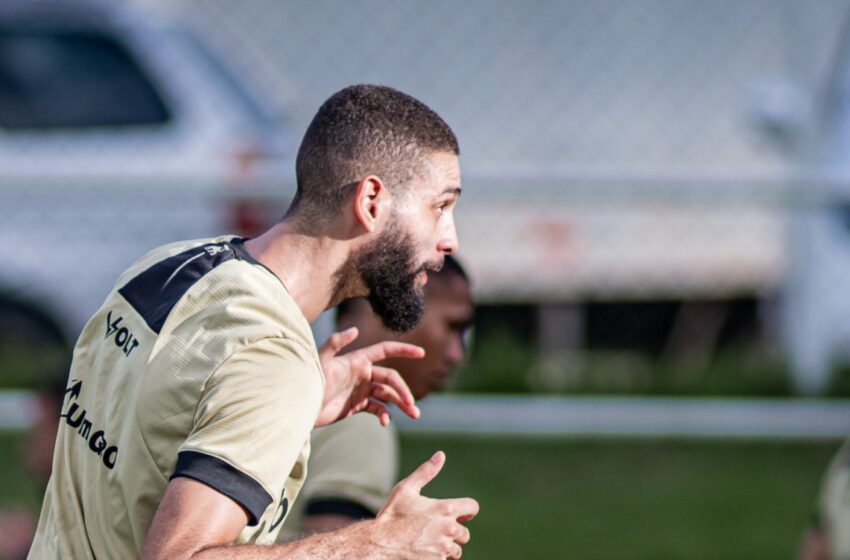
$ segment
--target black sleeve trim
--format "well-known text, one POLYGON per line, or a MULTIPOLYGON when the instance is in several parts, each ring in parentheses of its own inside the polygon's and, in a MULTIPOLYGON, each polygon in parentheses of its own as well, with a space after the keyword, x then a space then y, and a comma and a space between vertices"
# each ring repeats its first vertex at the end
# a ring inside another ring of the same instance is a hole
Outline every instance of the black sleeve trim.
POLYGON ((306 508, 306 515, 330 515, 328 514, 340 515, 356 519, 370 519, 375 517, 375 512, 356 502, 349 500, 337 498, 326 498, 324 499, 317 499, 309 502, 306 508))
POLYGON ((155 333, 159 333, 171 312, 187 291, 200 279, 219 265, 236 257, 233 247, 226 242, 214 242, 194 247, 165 259, 154 264, 126 283, 118 291, 137 312, 155 333))
POLYGON ((178 459, 175 471, 171 478, 180 477, 187 477, 206 484, 237 502, 246 510, 250 517, 248 525, 253 526, 257 525, 264 512, 272 502, 272 497, 256 480, 217 457, 194 451, 183 451, 178 454, 178 459))

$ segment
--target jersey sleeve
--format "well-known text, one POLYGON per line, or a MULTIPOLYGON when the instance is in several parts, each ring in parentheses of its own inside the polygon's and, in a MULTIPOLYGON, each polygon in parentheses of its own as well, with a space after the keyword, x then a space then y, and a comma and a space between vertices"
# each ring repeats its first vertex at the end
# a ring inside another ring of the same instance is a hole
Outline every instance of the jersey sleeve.
POLYGON ((256 525, 266 509, 282 492, 285 482, 309 436, 321 406, 322 384, 318 365, 305 349, 287 339, 272 338, 246 346, 222 363, 206 382, 194 419, 192 431, 179 449, 177 465, 172 478, 182 476, 198 480, 226 495, 241 505, 249 515, 249 525, 256 525))
POLYGON ((312 438, 307 482, 302 492, 305 515, 338 514, 353 518, 374 517, 386 501, 397 478, 398 464, 398 447, 396 433, 391 427, 383 428, 374 416, 362 413, 315 431, 312 438))

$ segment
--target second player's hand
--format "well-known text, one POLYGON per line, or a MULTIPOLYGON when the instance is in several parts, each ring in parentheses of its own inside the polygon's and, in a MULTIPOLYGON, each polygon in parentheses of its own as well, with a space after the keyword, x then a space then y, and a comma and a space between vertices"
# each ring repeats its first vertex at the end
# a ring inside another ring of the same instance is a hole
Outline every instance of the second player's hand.
POLYGON ((326 425, 355 413, 365 411, 376 415, 385 427, 389 422, 389 414, 386 404, 393 404, 410 417, 418 419, 419 411, 409 388, 399 373, 392 369, 374 365, 375 363, 390 357, 419 358, 424 357, 424 350, 417 346, 399 342, 383 342, 341 355, 338 353, 357 338, 358 332, 355 327, 335 333, 320 347, 319 354, 325 379, 325 385, 323 405, 316 422, 315 427, 326 425))
POLYGON ((461 557, 463 545, 470 540, 470 532, 463 524, 476 516, 479 509, 477 501, 471 498, 443 499, 433 499, 422 496, 421 491, 440 471, 445 463, 445 453, 439 451, 410 475, 395 486, 389 499, 377 516, 375 522, 379 545, 386 543, 396 554, 387 555, 396 558, 454 560, 461 557))

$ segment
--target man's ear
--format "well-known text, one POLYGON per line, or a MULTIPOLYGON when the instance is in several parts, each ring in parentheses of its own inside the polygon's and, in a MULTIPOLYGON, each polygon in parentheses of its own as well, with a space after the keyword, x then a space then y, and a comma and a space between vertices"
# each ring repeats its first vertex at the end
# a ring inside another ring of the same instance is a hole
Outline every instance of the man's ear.
POLYGON ((388 210, 389 198, 389 194, 381 179, 374 175, 370 175, 358 183, 355 190, 354 205, 354 211, 357 222, 368 232, 374 232, 383 217, 383 213, 388 210))

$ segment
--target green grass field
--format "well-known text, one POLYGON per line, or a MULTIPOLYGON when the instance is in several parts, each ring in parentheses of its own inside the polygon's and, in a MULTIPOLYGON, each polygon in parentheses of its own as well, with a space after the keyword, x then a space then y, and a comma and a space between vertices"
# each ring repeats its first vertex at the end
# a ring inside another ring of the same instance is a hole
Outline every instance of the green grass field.
POLYGON ((469 525, 474 539, 464 549, 464 559, 492 560, 539 559, 690 559, 771 559, 792 558, 810 516, 820 477, 838 442, 691 441, 470 439, 467 438, 404 437, 403 472, 408 472, 438 448, 447 451, 448 461, 440 477, 426 489, 426 494, 436 497, 471 495, 481 502, 481 515, 469 525))
MULTIPOLYGON (((653 559, 744 559, 751 560, 792 558, 810 514, 820 477, 838 441, 800 442, 587 439, 537 439, 404 436, 402 466, 405 474, 438 449, 446 450, 449 459, 441 475, 424 492, 433 497, 475 496, 481 504, 481 515, 469 525, 474 539, 464 550, 464 560, 653 559)), ((16 458, 22 439, 20 434, 0 433, 0 452, 8 459, 0 464, 0 507, 20 503, 37 510, 40 502, 39 489, 16 458)))

